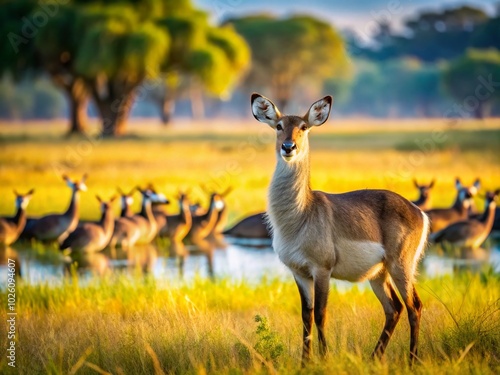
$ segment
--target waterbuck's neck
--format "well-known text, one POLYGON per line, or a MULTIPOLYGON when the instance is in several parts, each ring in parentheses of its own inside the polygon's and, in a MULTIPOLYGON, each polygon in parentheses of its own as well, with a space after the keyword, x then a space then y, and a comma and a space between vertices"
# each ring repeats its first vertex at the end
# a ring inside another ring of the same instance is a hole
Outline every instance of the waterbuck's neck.
POLYGON ((479 219, 483 224, 484 222, 485 227, 488 228, 488 232, 492 228, 495 217, 496 205, 494 202, 490 202, 492 203, 489 203, 484 212, 479 219))
POLYGON ((206 235, 208 235, 212 230, 215 226, 217 221, 218 215, 218 211, 215 206, 215 198, 216 197, 212 196, 210 202, 209 208, 206 214, 202 216, 206 222, 203 226, 203 230, 207 232, 206 235))
POLYGON ((191 225, 192 221, 192 217, 188 201, 184 200, 183 199, 180 203, 180 213, 181 221, 186 224, 191 225))
POLYGON ((471 204, 466 202, 470 202, 470 199, 461 197, 461 193, 459 192, 453 205, 452 208, 459 212, 459 213, 464 214, 467 212, 471 204))
POLYGON ((270 185, 269 194, 268 213, 273 229, 277 226, 283 226, 292 231, 297 230, 309 210, 312 199, 312 193, 310 185, 310 162, 307 144, 305 149, 301 150, 302 155, 298 155, 296 160, 289 162, 284 161, 279 154, 275 171, 270 185))
POLYGON ((108 232, 113 232, 114 228, 114 216, 111 208, 106 208, 102 214, 99 224, 102 226, 106 235, 110 233, 108 232))
POLYGON ((74 219, 79 217, 79 191, 74 189, 73 188, 70 204, 67 210, 64 215, 70 217, 74 219))
POLYGON ((133 213, 131 207, 128 203, 124 202, 122 204, 122 208, 120 213, 120 217, 128 217, 133 216, 133 213))
POLYGON ((430 199, 430 195, 424 196, 421 192, 419 196, 419 197, 415 202, 416 205, 419 206, 425 206, 429 203, 430 199))
POLYGON ((17 209, 16 214, 13 219, 13 220, 17 227, 17 232, 20 233, 24 229, 26 222, 27 218, 26 217, 26 209, 21 206, 20 205, 17 209))
POLYGON ((227 222, 228 216, 228 212, 227 207, 225 204, 224 206, 220 212, 218 214, 217 221, 216 225, 214 229, 216 233, 221 233, 224 229, 225 226, 227 222))
POLYGON ((143 199, 140 215, 144 217, 152 224, 156 224, 156 222, 152 209, 152 203, 150 199, 143 199))

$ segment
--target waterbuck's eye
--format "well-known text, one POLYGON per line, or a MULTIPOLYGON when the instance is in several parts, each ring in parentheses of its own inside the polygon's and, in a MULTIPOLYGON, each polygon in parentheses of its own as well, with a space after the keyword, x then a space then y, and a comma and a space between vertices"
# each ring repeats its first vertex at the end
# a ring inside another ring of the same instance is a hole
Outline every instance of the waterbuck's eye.
POLYGON ((278 124, 276 127, 277 130, 279 131, 283 130, 283 129, 282 125, 278 124))

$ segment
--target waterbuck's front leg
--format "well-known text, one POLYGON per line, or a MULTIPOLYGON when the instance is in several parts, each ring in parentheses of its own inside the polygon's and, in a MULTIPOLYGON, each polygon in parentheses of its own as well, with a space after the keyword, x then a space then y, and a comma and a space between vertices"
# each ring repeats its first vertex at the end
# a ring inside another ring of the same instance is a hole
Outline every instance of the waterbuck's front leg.
POLYGON ((300 295, 302 311, 303 331, 303 341, 302 364, 303 367, 310 358, 312 346, 312 331, 313 319, 314 297, 314 283, 312 278, 305 278, 295 274, 294 276, 300 295))
POLYGON ((314 318, 318 333, 320 356, 325 357, 328 351, 325 333, 324 332, 324 328, 326 320, 326 310, 329 292, 330 272, 326 270, 317 271, 314 277, 314 318))

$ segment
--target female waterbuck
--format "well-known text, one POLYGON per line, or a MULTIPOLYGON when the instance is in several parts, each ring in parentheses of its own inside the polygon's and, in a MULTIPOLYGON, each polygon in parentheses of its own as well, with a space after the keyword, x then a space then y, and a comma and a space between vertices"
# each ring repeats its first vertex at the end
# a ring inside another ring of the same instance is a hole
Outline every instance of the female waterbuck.
POLYGON ((427 216, 418 208, 400 195, 386 190, 365 190, 339 194, 330 194, 311 190, 308 134, 311 128, 325 123, 329 116, 333 99, 329 95, 314 103, 304 117, 283 115, 269 99, 254 93, 251 98, 252 113, 256 119, 271 126, 277 133, 276 149, 277 163, 269 190, 268 219, 272 230, 273 246, 282 262, 289 267, 293 274, 299 290, 302 306, 303 334, 303 363, 310 358, 313 318, 317 326, 321 356, 327 355, 327 346, 324 329, 330 278, 352 281, 369 280, 374 292, 382 304, 386 317, 385 326, 373 353, 374 356, 382 356, 403 310, 403 305, 397 295, 393 285, 398 289, 407 308, 411 330, 410 357, 413 361, 417 354, 417 345, 422 304, 414 286, 417 263, 422 255, 428 237, 429 223, 427 216))

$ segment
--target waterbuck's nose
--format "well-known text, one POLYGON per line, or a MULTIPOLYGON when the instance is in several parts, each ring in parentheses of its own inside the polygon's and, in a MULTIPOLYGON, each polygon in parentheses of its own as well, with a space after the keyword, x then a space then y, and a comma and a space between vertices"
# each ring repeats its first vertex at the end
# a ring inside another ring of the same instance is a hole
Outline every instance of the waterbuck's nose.
POLYGON ((285 141, 282 145, 281 149, 287 153, 291 153, 294 150, 296 149, 296 144, 292 141, 285 141))

